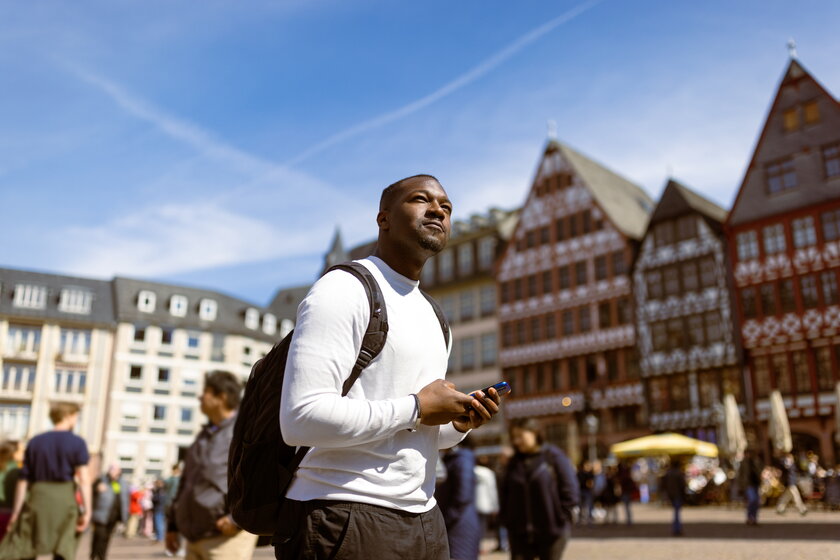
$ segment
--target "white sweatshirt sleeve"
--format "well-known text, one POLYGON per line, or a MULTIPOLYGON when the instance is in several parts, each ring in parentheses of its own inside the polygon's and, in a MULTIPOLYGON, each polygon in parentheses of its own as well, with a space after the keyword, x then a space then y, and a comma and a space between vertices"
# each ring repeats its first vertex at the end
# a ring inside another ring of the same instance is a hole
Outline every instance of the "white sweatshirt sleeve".
POLYGON ((469 432, 464 433, 457 430, 452 423, 441 426, 438 436, 438 449, 441 450, 449 449, 462 441, 469 432))
POLYGON ((289 445, 319 447, 348 447, 383 439, 412 426, 415 406, 414 398, 409 394, 394 399, 373 401, 357 398, 342 398, 342 385, 350 374, 361 347, 361 341, 368 324, 370 312, 368 300, 363 285, 354 277, 345 271, 333 271, 318 280, 298 309, 298 319, 287 359, 280 410, 280 422, 283 438, 289 445))

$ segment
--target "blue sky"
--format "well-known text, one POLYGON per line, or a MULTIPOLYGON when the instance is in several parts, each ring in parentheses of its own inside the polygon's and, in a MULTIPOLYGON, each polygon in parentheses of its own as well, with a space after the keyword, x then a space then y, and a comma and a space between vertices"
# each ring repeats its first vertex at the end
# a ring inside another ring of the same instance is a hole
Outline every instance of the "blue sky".
POLYGON ((350 245, 375 236, 375 212, 381 188, 401 177, 422 172, 438 175, 455 203, 455 217, 522 204, 545 141, 547 120, 556 120, 559 138, 658 195, 670 174, 729 208, 787 58, 787 39, 795 37, 801 62, 836 96, 840 90, 840 3, 832 1, 669 1, 637 0, 500 2, 483 0, 408 2, 316 0, 228 2, 215 1, 23 2, 0 0, 0 236, 0 265, 104 278, 123 275, 208 287, 265 304, 278 288, 312 282, 337 225, 350 245))

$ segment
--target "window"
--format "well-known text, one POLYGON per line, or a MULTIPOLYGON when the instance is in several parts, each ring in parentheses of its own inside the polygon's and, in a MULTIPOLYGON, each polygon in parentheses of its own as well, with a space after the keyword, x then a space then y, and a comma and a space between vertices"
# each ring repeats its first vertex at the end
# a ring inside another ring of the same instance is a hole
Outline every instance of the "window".
POLYGON ((28 365, 9 363, 4 363, 3 368, 2 384, 0 387, 4 393, 21 392, 31 392, 34 386, 36 370, 34 365, 28 365))
POLYGON ((787 355, 782 353, 772 355, 770 360, 773 376, 774 388, 778 389, 783 394, 791 392, 790 377, 788 367, 787 355))
POLYGON ((479 270, 488 270, 492 268, 495 258, 496 239, 491 237, 481 239, 478 243, 478 254, 479 270))
POLYGON ((169 383, 170 379, 170 368, 158 368, 158 382, 163 383, 169 383))
MULTIPOLYGON (((816 357, 816 369, 818 390, 823 391, 830 391, 834 389, 835 384, 831 360, 831 348, 827 346, 815 349, 816 357)), ((839 349, 840 347, 835 347, 839 349)))
POLYGON ((268 335, 274 335, 277 330, 277 321, 276 316, 270 313, 266 313, 263 317, 263 332, 268 335))
POLYGON ((599 328, 604 329, 611 327, 611 307, 610 302, 601 302, 598 306, 599 328))
POLYGON ((550 226, 545 226, 540 228, 539 233, 540 238, 539 240, 541 245, 550 243, 550 226))
POLYGON ((654 238, 656 247, 660 247, 670 245, 674 243, 674 223, 671 221, 666 221, 658 224, 654 227, 654 238))
POLYGON ((444 315, 448 320, 450 322, 455 322, 457 318, 455 307, 456 303, 455 297, 451 295, 445 296, 440 299, 441 310, 443 311, 444 315))
POLYGON ((651 410, 657 412, 665 412, 669 411, 667 379, 663 378, 651 378, 649 384, 651 410))
POLYGON ((605 359, 606 363, 607 373, 608 380, 613 381, 618 380, 619 376, 619 369, 618 352, 614 350, 605 352, 605 359))
POLYGON ((574 319, 573 314, 571 310, 567 310, 562 312, 562 325, 563 335, 569 336, 574 334, 574 319))
POLYGON ((555 238, 557 242, 562 241, 566 239, 565 226, 565 219, 561 217, 556 219, 555 224, 555 238))
POLYGON ((145 340, 146 330, 145 326, 135 325, 134 330, 133 340, 136 342, 144 342, 145 340))
POLYGON ((217 302, 214 300, 205 298, 200 301, 199 306, 199 316, 201 320, 208 321, 214 321, 217 316, 217 302))
POLYGON ((591 213, 588 209, 581 212, 582 232, 584 235, 590 233, 592 230, 592 226, 591 213))
POLYGON ((790 132, 799 129, 799 115, 797 107, 793 107, 782 112, 783 120, 783 127, 785 132, 790 132))
POLYGON ((579 331, 583 333, 591 331, 591 315, 590 310, 588 306, 583 306, 578 309, 578 319, 579 331))
POLYGON ((462 291, 459 297, 460 301, 460 321, 467 321, 472 320, 475 316, 475 296, 472 290, 462 291))
POLYGON ((703 346, 705 343, 705 331, 703 321, 703 317, 700 315, 692 315, 687 318, 687 325, 689 344, 692 346, 703 346))
POLYGON ((761 308, 763 316, 771 316, 777 313, 775 294, 775 283, 764 283, 759 288, 759 296, 761 304, 761 308))
POLYGON ((667 330, 664 322, 651 323, 651 336, 652 346, 655 351, 663 351, 667 349, 668 345, 668 341, 667 330))
POLYGON ((196 349, 199 347, 200 339, 200 333, 194 332, 187 332, 187 347, 191 349, 196 349))
POLYGON ((796 305, 792 279, 787 279, 779 281, 779 298, 782 313, 787 313, 796 311, 796 305))
POLYGON ((763 356, 754 358, 752 370, 753 376, 753 381, 756 396, 761 397, 766 397, 770 392, 770 374, 768 358, 763 356))
POLYGON ((212 337, 211 357, 210 360, 220 362, 225 360, 225 356, 224 349, 225 338, 223 334, 219 333, 214 333, 212 337))
POLYGON ((669 266, 663 269, 664 284, 664 288, 666 296, 672 296, 680 294, 680 280, 678 270, 676 266, 669 266))
POLYGON ((620 298, 617 302, 617 309, 618 325, 625 325, 631 323, 632 319, 631 314, 631 308, 630 299, 625 297, 626 298, 620 298))
POLYGON ((255 330, 258 328, 260 320, 260 315, 258 310, 254 308, 248 308, 245 312, 245 317, 244 319, 245 327, 251 330, 255 330))
POLYGON ((570 266, 563 266, 558 269, 559 283, 560 289, 563 290, 569 289, 571 285, 570 272, 570 266))
POLYGON ((713 370, 704 372, 698 374, 699 390, 700 406, 704 408, 712 408, 721 401, 721 388, 719 375, 717 371, 713 370))
POLYGON ((811 274, 800 277, 800 287, 803 305, 805 309, 813 308, 819 306, 818 293, 816 282, 816 275, 811 274))
POLYGON ((170 299, 170 303, 169 310, 171 315, 178 317, 182 317, 186 316, 188 307, 188 300, 186 296, 180 295, 173 295, 170 299))
POLYGON ((708 343, 720 342, 723 338, 723 333, 720 314, 716 311, 711 311, 706 313, 705 314, 704 319, 706 327, 706 337, 708 343))
POLYGON ((279 338, 281 339, 286 337, 294 328, 294 322, 289 319, 282 319, 280 322, 280 329, 279 338))
POLYGON ((192 422, 193 414, 193 409, 185 407, 181 407, 181 422, 187 424, 192 422))
POLYGON ((555 316, 553 313, 546 316, 545 321, 545 335, 546 339, 550 340, 556 338, 556 321, 555 316))
POLYGON ((587 276, 586 261, 581 261, 576 263, 575 264, 575 270, 576 286, 581 286, 586 284, 587 280, 587 276))
POLYGON ((542 294, 549 294, 553 292, 552 270, 547 270, 542 273, 542 294))
POLYGON ((648 296, 649 299, 660 299, 663 297, 664 293, 662 281, 662 273, 658 269, 648 272, 646 281, 648 296))
POLYGON ((552 361, 550 368, 550 390, 556 392, 562 390, 562 378, 560 365, 560 361, 552 361))
POLYGON ((576 358, 572 358, 567 361, 569 384, 569 388, 573 389, 579 387, 580 383, 580 371, 579 360, 576 358))
POLYGON ((161 327, 161 343, 164 345, 172 345, 174 331, 172 328, 166 327, 161 327))
POLYGON ((801 218, 792 221, 793 237, 794 247, 799 248, 815 245, 817 243, 813 217, 809 216, 801 218))
POLYGON ((59 394, 84 394, 86 385, 86 372, 82 371, 61 369, 56 369, 55 376, 54 393, 59 394))
POLYGON ((6 350, 5 354, 13 356, 23 354, 35 357, 38 353, 40 349, 40 345, 41 331, 39 327, 32 327, 10 324, 8 328, 6 343, 6 350))
POLYGON ((696 261, 689 261, 681 264, 681 272, 683 288, 687 292, 697 291, 699 287, 698 265, 696 261))
POLYGON ((697 236, 697 218, 693 215, 686 215, 677 219, 676 224, 676 237, 677 241, 682 241, 694 238, 697 236))
POLYGON ((569 228, 569 238, 574 238, 579 235, 578 216, 577 214, 572 214, 574 215, 567 216, 567 220, 569 228))
POLYGON ((531 275, 527 277, 527 298, 537 297, 537 275, 531 275))
POLYGON ((461 356, 461 370, 469 370, 475 368, 476 363, 475 340, 474 338, 465 338, 461 340, 460 358, 461 356))
POLYGON ((823 302, 824 306, 840 304, 840 297, 838 297, 838 283, 836 273, 835 271, 825 271, 820 276, 820 280, 822 288, 823 302))
POLYGON ((820 118, 819 106, 816 100, 812 100, 803 104, 803 108, 804 118, 805 124, 813 124, 819 122, 820 118))
POLYGON ((151 313, 154 312, 156 303, 156 293, 146 290, 141 290, 138 295, 137 302, 137 306, 139 311, 147 313, 151 313))
POLYGON ((764 249, 766 254, 774 254, 785 251, 786 247, 784 228, 783 224, 775 224, 763 228, 764 249))
POLYGON ((737 252, 739 260, 748 260, 757 258, 759 255, 759 251, 757 237, 757 233, 753 230, 737 234, 736 239, 737 252))
POLYGON ((812 392, 812 386, 808 364, 808 362, 805 351, 797 351, 792 354, 793 371, 795 384, 795 389, 798 394, 808 393, 812 392))
POLYGON ((451 250, 445 250, 438 255, 439 275, 439 279, 443 282, 452 280, 453 276, 453 254, 451 250))
POLYGON ((131 365, 129 372, 129 380, 142 380, 142 366, 138 365, 131 365))
POLYGON ((682 318, 672 318, 666 321, 666 325, 668 342, 667 346, 670 349, 684 348, 686 342, 686 338, 682 318))
POLYGON ((830 178, 840 176, 840 144, 835 144, 823 148, 823 152, 824 170, 826 178, 830 178))
POLYGON ((685 374, 678 374, 680 375, 675 375, 670 378, 670 400, 673 410, 685 410, 690 408, 689 385, 685 374))
POLYGON ((470 276, 473 272, 473 247, 471 243, 467 242, 462 244, 458 248, 458 272, 459 276, 464 277, 470 276))
POLYGON ((496 364, 497 356, 497 339, 495 333, 489 333, 481 335, 481 363, 482 367, 492 366, 496 364))
POLYGON ((533 343, 542 339, 542 332, 540 323, 540 319, 537 317, 532 318, 530 323, 531 325, 531 337, 530 339, 533 343))
POLYGON ((832 241, 840 239, 840 209, 835 210, 823 213, 821 217, 824 241, 832 241))
POLYGON ((161 421, 165 420, 166 414, 166 407, 162 405, 153 405, 153 420, 157 421, 161 421))
POLYGON ((618 276, 622 275, 626 273, 626 264, 623 251, 619 250, 612 254, 612 262, 613 276, 618 276))
POLYGON ((197 394, 198 386, 198 382, 197 380, 200 376, 198 372, 194 370, 182 370, 180 375, 181 379, 181 397, 195 397, 197 394))
POLYGON ((480 291, 480 311, 482 316, 484 317, 492 315, 495 311, 496 301, 496 289, 495 285, 489 285, 481 287, 480 291))
POLYGON ((517 301, 523 299, 522 286, 523 281, 522 278, 517 278, 512 281, 514 286, 513 293, 514 301, 517 301))
POLYGON ((536 246, 536 230, 529 230, 526 234, 526 248, 532 248, 536 246))
POLYGON ((774 194, 796 188, 797 184, 797 178, 794 163, 792 159, 787 159, 782 161, 766 165, 765 170, 767 190, 769 194, 774 194))
POLYGON ((72 356, 88 356, 90 352, 91 335, 91 331, 71 329, 61 329, 60 338, 60 351, 65 357, 72 356))
POLYGON ((17 284, 14 290, 14 298, 13 305, 16 307, 34 309, 42 309, 46 308, 47 290, 46 286, 42 286, 23 284, 17 284))
POLYGON ((80 314, 90 314, 91 310, 93 296, 89 290, 78 288, 63 288, 60 294, 58 308, 61 312, 80 314))
POLYGON ((595 277, 597 281, 601 281, 607 279, 607 260, 606 256, 597 256, 594 261, 595 269, 595 277))

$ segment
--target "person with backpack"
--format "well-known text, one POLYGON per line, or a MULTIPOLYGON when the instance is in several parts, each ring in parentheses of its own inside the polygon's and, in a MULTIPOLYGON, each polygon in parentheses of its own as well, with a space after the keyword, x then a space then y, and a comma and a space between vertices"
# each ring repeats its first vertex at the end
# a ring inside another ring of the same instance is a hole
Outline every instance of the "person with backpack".
POLYGON ((177 553, 180 545, 178 535, 183 535, 187 541, 186 550, 186 560, 245 560, 251 558, 256 544, 257 537, 240 529, 230 515, 226 498, 228 485, 227 476, 229 449, 235 420, 240 401, 242 385, 235 375, 226 371, 214 371, 207 374, 200 402, 201 411, 208 419, 187 452, 183 472, 175 499, 170 511, 166 536, 166 548, 171 555, 177 553))
POLYGON ((508 463, 502 482, 500 495, 501 509, 501 520, 508 529, 512 560, 559 560, 562 556, 571 534, 573 511, 579 506, 580 496, 579 481, 573 464, 563 451, 551 444, 544 442, 543 430, 534 418, 516 418, 509 423, 509 437, 515 453, 508 463))
POLYGON ((296 326, 288 351, 280 404, 280 428, 286 445, 310 447, 288 489, 274 540, 278 558, 354 558, 449 559, 445 523, 433 496, 437 450, 454 447, 471 430, 487 422, 499 409, 499 396, 495 390, 467 395, 443 379, 447 369, 449 328, 419 287, 419 280, 425 261, 442 250, 449 239, 452 204, 436 177, 417 175, 396 182, 383 191, 377 216, 379 235, 374 255, 357 261, 373 278, 385 305, 371 305, 370 290, 344 270, 331 270, 316 282, 299 307, 296 326), (375 358, 351 379, 372 320, 387 314, 387 329, 378 334, 386 339, 375 358))

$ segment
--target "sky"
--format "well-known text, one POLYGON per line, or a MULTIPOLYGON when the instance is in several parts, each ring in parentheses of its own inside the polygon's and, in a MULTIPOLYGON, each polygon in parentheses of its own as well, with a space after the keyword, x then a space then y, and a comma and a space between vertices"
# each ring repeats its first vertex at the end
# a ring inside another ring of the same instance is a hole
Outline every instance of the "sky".
POLYGON ((546 141, 548 120, 556 123, 557 138, 643 187, 656 199, 670 175, 729 209, 789 56, 788 41, 794 39, 799 60, 834 96, 840 95, 840 2, 597 0, 507 2, 482 0, 408 2, 319 0, 251 1, 0 1, 0 237, 0 266, 107 279, 118 275, 209 288, 265 306, 278 289, 310 283, 316 278, 337 227, 348 246, 375 238, 375 215, 381 190, 396 179, 422 172, 438 176, 454 203, 454 218, 464 219, 493 207, 513 208, 523 204, 546 141))

